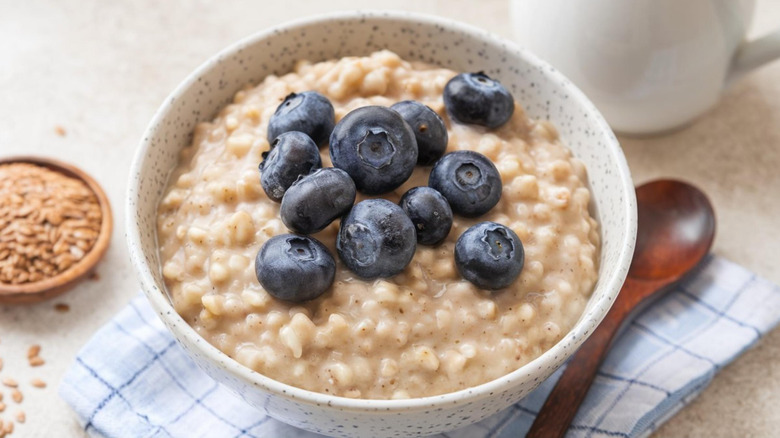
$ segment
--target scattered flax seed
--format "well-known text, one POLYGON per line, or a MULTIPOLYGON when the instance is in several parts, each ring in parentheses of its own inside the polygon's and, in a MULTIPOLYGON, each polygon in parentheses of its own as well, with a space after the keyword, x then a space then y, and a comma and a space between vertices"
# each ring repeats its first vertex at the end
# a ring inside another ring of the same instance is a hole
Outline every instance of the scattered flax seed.
POLYGON ((4 434, 9 435, 13 433, 14 429, 14 423, 11 421, 6 421, 3 430, 4 434))
POLYGON ((8 386, 6 387, 14 388, 18 387, 18 383, 16 380, 9 377, 5 377, 2 381, 3 385, 8 386))
POLYGON ((67 133, 64 127, 60 125, 56 125, 54 128, 55 133, 59 136, 63 137, 66 136, 67 133))
POLYGON ((14 402, 18 404, 22 402, 23 398, 23 395, 17 388, 13 389, 11 395, 14 402))
POLYGON ((67 312, 70 310, 70 306, 68 304, 64 303, 56 303, 54 307, 56 311, 63 313, 67 312))
POLYGON ((29 365, 33 367, 43 365, 45 362, 39 356, 41 349, 40 345, 36 344, 30 346, 27 354, 29 365))
POLYGON ((3 394, 4 393, 0 392, 0 402, 2 402, 3 398, 3 394))
POLYGON ((43 380, 36 378, 30 382, 33 387, 40 388, 44 388, 46 387, 46 383, 43 380))
POLYGON ((0 403, 0 412, 3 412, 4 411, 6 407, 5 403, 1 402, 0 403))
POLYGON ((3 365, 3 361, 1 357, 0 359, 0 371, 2 371, 3 365))
POLYGON ((98 272, 97 271, 93 271, 89 274, 88 279, 94 281, 98 281, 100 278, 100 276, 98 272))
POLYGON ((18 423, 24 423, 26 419, 26 416, 24 411, 19 410, 16 415, 16 419, 18 423))
POLYGON ((28 348, 27 356, 28 360, 39 355, 41 349, 41 345, 35 344, 28 348))

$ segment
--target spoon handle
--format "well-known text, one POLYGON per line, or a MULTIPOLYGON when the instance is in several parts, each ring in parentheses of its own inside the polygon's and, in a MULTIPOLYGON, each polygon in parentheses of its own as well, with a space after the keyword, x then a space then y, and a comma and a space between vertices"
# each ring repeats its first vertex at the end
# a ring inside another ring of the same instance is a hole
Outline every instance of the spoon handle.
POLYGON ((614 304, 601 323, 573 356, 556 385, 549 395, 525 438, 555 438, 564 436, 594 380, 596 373, 622 323, 638 303, 636 297, 645 297, 657 288, 641 282, 632 281, 629 277, 624 284, 614 304))

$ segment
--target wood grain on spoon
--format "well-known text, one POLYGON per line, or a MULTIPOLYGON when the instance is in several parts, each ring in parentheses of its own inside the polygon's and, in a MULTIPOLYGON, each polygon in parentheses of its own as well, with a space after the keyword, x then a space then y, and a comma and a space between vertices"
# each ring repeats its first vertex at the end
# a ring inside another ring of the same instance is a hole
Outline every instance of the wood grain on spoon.
POLYGON ((635 252, 627 278, 614 304, 602 322, 574 355, 540 411, 527 435, 530 438, 548 438, 564 436, 593 381, 596 373, 613 340, 629 316, 661 295, 701 262, 709 252, 715 235, 715 215, 709 200, 701 191, 686 183, 674 180, 658 180, 637 187, 638 228, 635 252))

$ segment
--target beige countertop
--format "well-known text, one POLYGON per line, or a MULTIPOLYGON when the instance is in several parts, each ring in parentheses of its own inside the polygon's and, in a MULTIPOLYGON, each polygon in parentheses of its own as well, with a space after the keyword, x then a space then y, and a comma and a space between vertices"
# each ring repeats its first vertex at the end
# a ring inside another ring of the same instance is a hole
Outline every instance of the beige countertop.
MULTIPOLYGON (((127 256, 123 228, 125 218, 124 201, 128 169, 141 133, 162 100, 189 72, 218 50, 249 33, 295 18, 333 10, 371 7, 432 13, 468 22, 511 38, 507 0, 469 1, 367 0, 257 2, 200 0, 196 1, 0 0, 0 156, 25 153, 52 156, 77 164, 101 182, 114 206, 115 226, 112 245, 97 271, 100 275, 53 302, 24 307, 0 307, 0 355, 5 363, 1 376, 13 376, 25 386, 26 424, 18 425, 14 437, 85 437, 70 408, 55 394, 59 381, 80 347, 139 290, 127 256), (26 348, 33 343, 41 344, 46 365, 36 368, 27 367, 26 348), (42 390, 28 389, 30 378, 42 377, 50 386, 42 390), (53 309, 56 302, 69 303, 71 310, 63 314, 53 309), (64 137, 54 130, 58 125, 66 130, 64 137)), ((714 251, 780 284, 780 62, 748 75, 725 94, 721 102, 692 126, 667 136, 643 139, 621 138, 636 183, 667 175, 692 181, 709 193, 718 213, 718 233, 714 251)), ((657 432, 660 437, 699 437, 778 436, 780 420, 780 328, 720 373, 704 393, 657 432)), ((760 34, 780 24, 780 1, 764 0, 759 2, 752 34, 760 34)), ((9 418, 18 408, 11 402, 0 418, 9 418)))

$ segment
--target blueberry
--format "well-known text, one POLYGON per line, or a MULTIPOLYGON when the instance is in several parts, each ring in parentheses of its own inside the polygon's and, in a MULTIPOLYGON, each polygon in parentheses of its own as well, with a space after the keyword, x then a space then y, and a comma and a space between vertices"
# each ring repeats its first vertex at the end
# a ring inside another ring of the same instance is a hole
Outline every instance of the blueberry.
POLYGON ((413 130, 417 142, 418 150, 418 155, 417 164, 422 165, 431 165, 443 155, 446 149, 448 141, 448 133, 443 121, 437 113, 427 106, 415 101, 407 100, 393 104, 390 108, 400 114, 413 130))
POLYGON ((477 217, 487 212, 499 201, 502 190, 502 184, 500 175, 494 164, 486 157, 479 153, 471 151, 456 151, 445 155, 434 166, 429 176, 428 185, 442 193, 455 213, 468 217, 477 217))
POLYGON ((261 175, 261 184, 268 197, 275 202, 280 202, 287 189, 297 180, 300 175, 305 175, 321 167, 321 160, 318 148, 312 139, 302 132, 293 131, 280 134, 271 144, 271 149, 263 154, 264 161, 259 164, 261 175))
POLYGON ((333 168, 324 168, 302 177, 289 188, 282 199, 280 211, 281 220, 293 232, 304 234, 309 234, 317 232, 323 229, 335 219, 341 216, 351 208, 355 200, 356 194, 355 185, 347 173, 339 169, 333 168))
POLYGON ((514 109, 514 101, 512 96, 503 85, 487 76, 482 72, 477 73, 462 73, 455 76, 446 84, 443 95, 445 106, 450 115, 458 122, 482 125, 491 128, 495 128, 507 122, 512 116, 514 109))
POLYGON ((348 214, 342 219, 336 245, 339 256, 345 265, 353 272, 363 278, 389 277, 399 273, 409 264, 415 252, 416 242, 414 226, 409 218, 399 206, 385 199, 369 199, 356 204, 348 214))
POLYGON ((459 238, 455 246, 455 263, 462 277, 481 288, 488 289, 500 289, 508 286, 519 276, 524 264, 524 248, 519 238, 509 227, 493 222, 485 221, 468 228, 459 238))
POLYGON ((333 257, 326 247, 320 242, 312 237, 287 234, 273 236, 261 248, 256 256, 255 267, 255 272, 259 282, 268 293, 276 298, 289 301, 299 302, 314 299, 323 294, 332 285, 335 274, 335 262, 333 257))
POLYGON ((351 111, 335 126, 330 138, 330 155, 334 166, 346 171, 354 181, 357 189, 367 194, 379 194, 388 192, 398 187, 406 181, 412 173, 418 156, 417 143, 411 128, 398 113, 385 107, 375 106, 366 106, 351 111))
POLYGON ((290 93, 277 108, 269 121, 267 135, 269 142, 284 132, 293 131, 300 131, 311 137, 318 146, 326 144, 335 124, 335 112, 332 104, 325 96, 315 91, 307 91, 300 93, 290 93))
POLYGON ((429 187, 415 187, 406 192, 401 198, 399 204, 415 226, 418 243, 426 245, 436 245, 446 238, 451 228, 453 221, 452 211, 447 201, 441 193, 429 187))

